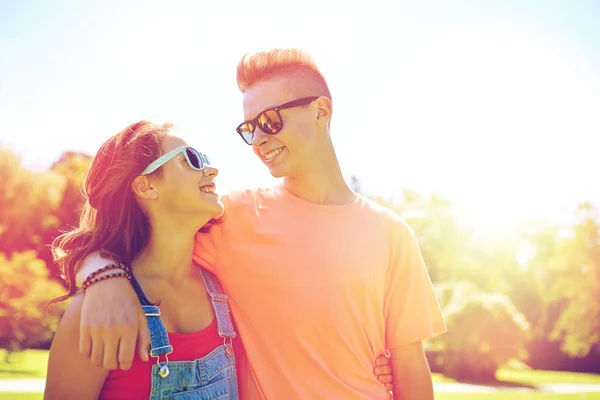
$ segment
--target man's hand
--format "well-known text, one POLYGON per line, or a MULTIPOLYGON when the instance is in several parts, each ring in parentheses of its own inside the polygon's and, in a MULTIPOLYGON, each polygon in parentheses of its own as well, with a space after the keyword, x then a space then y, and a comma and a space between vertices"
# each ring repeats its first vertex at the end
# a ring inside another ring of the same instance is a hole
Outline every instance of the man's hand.
POLYGON ((135 291, 126 278, 111 278, 94 284, 87 289, 81 312, 79 353, 90 358, 94 364, 111 370, 119 368, 125 371, 131 367, 137 345, 139 357, 144 361, 148 361, 148 350, 150 343, 150 337, 146 319, 135 291))
POLYGON ((374 372, 379 382, 383 384, 388 391, 393 391, 394 387, 393 382, 393 374, 390 357, 386 355, 380 355, 375 361, 375 365, 374 372))

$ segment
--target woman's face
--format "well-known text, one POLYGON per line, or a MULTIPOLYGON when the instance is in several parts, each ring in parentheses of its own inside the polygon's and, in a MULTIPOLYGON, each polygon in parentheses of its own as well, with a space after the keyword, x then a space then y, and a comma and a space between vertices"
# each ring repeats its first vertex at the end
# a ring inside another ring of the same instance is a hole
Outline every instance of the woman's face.
MULTIPOLYGON (((193 169, 188 163, 184 154, 180 153, 161 166, 161 175, 150 180, 153 189, 157 192, 157 196, 152 207, 155 212, 160 212, 164 214, 177 214, 183 217, 207 213, 212 217, 220 215, 223 211, 223 206, 216 192, 215 179, 219 171, 213 166, 206 166, 200 171, 193 169)), ((188 145, 185 141, 175 136, 167 136, 164 140, 162 146, 162 155, 181 146, 188 145)), ((201 152, 201 149, 196 149, 201 152)))

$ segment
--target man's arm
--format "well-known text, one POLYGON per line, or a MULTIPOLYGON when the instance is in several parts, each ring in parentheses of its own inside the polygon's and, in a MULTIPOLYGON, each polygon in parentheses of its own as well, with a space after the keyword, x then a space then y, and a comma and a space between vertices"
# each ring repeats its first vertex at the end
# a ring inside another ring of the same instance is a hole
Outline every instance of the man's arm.
MULTIPOLYGON (((94 364, 109 369, 118 369, 126 370, 131 367, 135 353, 137 343, 139 357, 144 361, 148 361, 148 348, 150 344, 150 338, 146 318, 133 288, 124 277, 107 279, 92 285, 87 289, 81 311, 79 346, 79 353, 85 357, 89 357, 94 364)), ((80 285, 87 275, 114 261, 100 256, 98 252, 91 254, 82 261, 77 276, 77 281, 80 285)))
POLYGON ((433 386, 430 368, 423 349, 421 341, 397 347, 390 351, 393 373, 394 395, 394 399, 409 400, 434 400, 433 386))
POLYGON ((431 374, 421 341, 446 332, 446 326, 436 298, 433 286, 418 246, 417 238, 412 230, 403 220, 399 220, 392 235, 396 245, 386 284, 385 310, 386 316, 386 346, 390 351, 394 379, 395 399, 426 400, 433 398, 431 374))

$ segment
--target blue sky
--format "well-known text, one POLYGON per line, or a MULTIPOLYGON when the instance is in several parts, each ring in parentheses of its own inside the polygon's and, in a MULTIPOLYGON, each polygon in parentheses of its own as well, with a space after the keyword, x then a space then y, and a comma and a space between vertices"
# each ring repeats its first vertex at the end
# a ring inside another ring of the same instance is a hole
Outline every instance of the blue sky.
POLYGON ((532 217, 557 218, 585 199, 600 203, 600 186, 597 182, 600 124, 600 3, 593 1, 542 1, 348 2, 336 4, 315 1, 293 2, 230 2, 205 6, 202 2, 124 1, 86 2, 0 1, 0 144, 15 150, 28 168, 44 169, 65 150, 78 150, 93 154, 104 140, 137 119, 171 120, 180 126, 187 141, 208 153, 220 169, 220 190, 270 183, 271 177, 233 130, 242 118, 241 97, 235 84, 235 66, 245 52, 276 47, 300 46, 313 53, 331 86, 334 99, 332 134, 345 175, 358 175, 367 192, 393 196, 403 187, 450 197, 465 219, 482 228, 495 229, 517 219, 532 217))

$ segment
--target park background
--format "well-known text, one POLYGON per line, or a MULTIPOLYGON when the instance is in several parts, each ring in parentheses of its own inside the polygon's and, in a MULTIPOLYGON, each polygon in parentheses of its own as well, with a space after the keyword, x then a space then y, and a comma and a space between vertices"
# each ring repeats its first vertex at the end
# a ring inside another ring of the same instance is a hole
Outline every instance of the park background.
POLYGON ((176 122, 187 142, 209 154, 219 169, 219 192, 271 183, 273 179, 233 130, 243 118, 240 95, 235 84, 235 66, 243 53, 275 47, 302 47, 313 54, 330 85, 334 103, 332 135, 344 173, 354 189, 400 213, 415 230, 448 324, 448 333, 427 343, 439 399, 512 398, 600 398, 600 358, 600 187, 598 180, 600 138, 600 3, 593 1, 476 1, 268 2, 242 2, 78 1, 0 0, 0 392, 0 398, 38 399, 50 342, 64 305, 47 312, 46 302, 64 292, 48 247, 54 237, 77 224, 82 201, 80 186, 90 158, 105 139, 138 119, 176 122))

